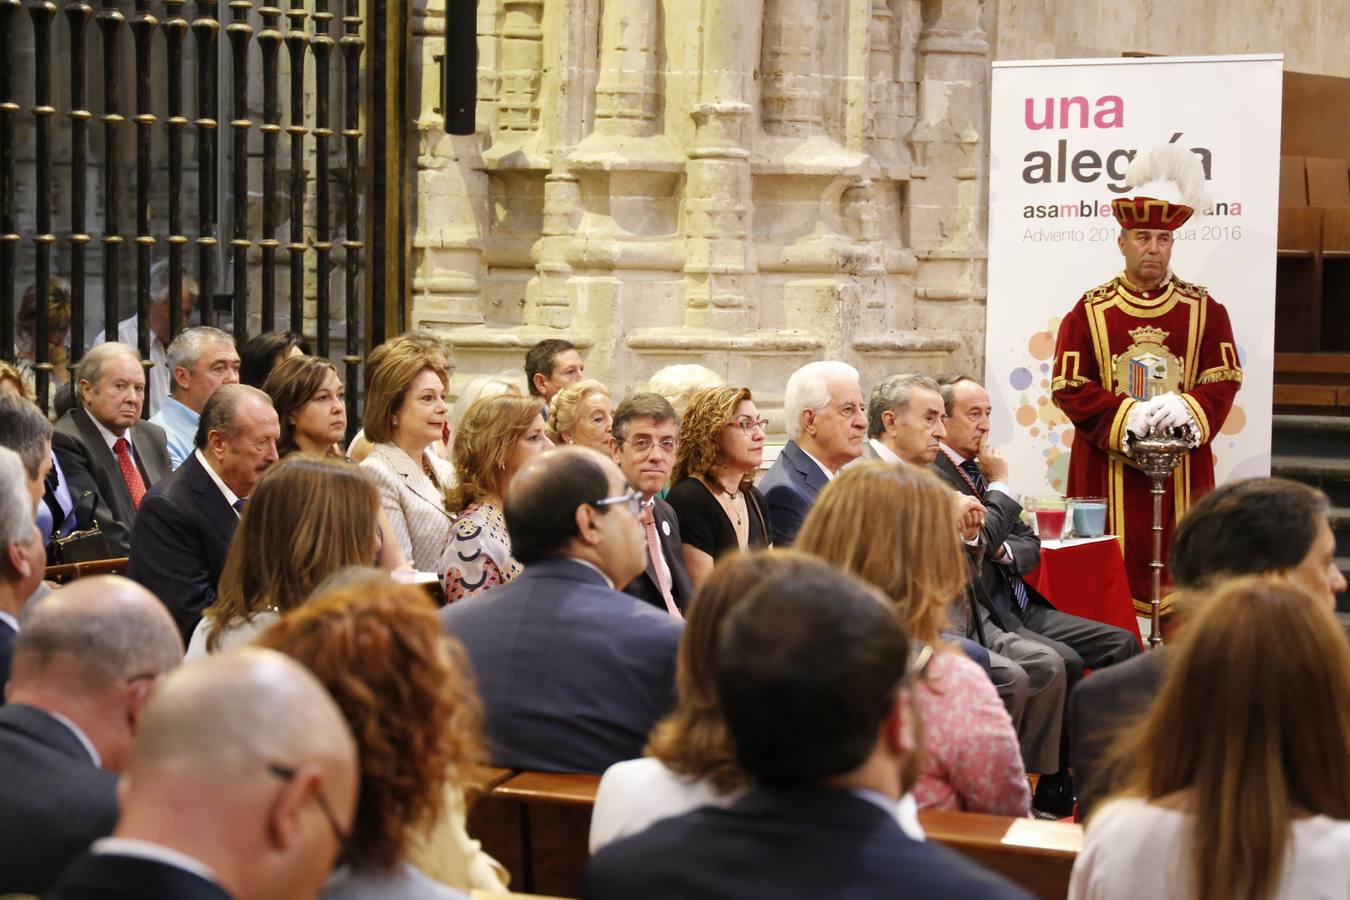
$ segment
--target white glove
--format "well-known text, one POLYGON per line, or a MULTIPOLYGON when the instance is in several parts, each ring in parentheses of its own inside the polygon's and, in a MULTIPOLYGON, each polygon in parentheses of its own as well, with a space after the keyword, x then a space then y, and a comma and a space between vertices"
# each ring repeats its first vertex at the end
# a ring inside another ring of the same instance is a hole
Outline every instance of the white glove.
POLYGON ((1128 412, 1126 427, 1127 431, 1138 437, 1142 437, 1146 435, 1149 429, 1149 416, 1156 404, 1156 400, 1135 403, 1128 412))
POLYGON ((1189 426, 1198 431, 1189 407, 1176 393, 1170 392, 1157 397, 1152 401, 1146 419, 1149 426, 1165 429, 1179 428, 1189 426))

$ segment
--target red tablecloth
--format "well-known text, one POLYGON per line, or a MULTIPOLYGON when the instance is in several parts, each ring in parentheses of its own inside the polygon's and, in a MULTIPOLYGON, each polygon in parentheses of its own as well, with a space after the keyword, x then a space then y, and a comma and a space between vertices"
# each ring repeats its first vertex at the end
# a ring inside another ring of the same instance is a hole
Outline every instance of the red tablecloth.
POLYGON ((1025 580, 1061 611, 1123 628, 1139 638, 1140 634, 1118 539, 1109 538, 1046 542, 1042 544, 1040 565, 1025 576, 1025 580))

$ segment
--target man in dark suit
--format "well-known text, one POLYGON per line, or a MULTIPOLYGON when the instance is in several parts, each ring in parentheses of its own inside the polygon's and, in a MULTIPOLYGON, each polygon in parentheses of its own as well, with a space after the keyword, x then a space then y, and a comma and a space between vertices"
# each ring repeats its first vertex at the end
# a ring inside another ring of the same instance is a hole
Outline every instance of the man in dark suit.
POLYGON ((639 393, 624 399, 614 413, 612 429, 614 459, 631 487, 642 494, 645 507, 640 517, 646 541, 646 569, 624 588, 625 592, 681 618, 693 594, 693 587, 685 568, 679 522, 674 510, 659 494, 669 478, 678 446, 679 424, 674 409, 664 397, 654 393, 639 393))
POLYGON ((910 647, 902 626, 876 590, 819 562, 806 572, 767 580, 754 588, 723 622, 711 663, 716 691, 739 765, 754 785, 727 810, 711 806, 658 822, 645 831, 602 848, 588 865, 582 895, 586 900, 791 897, 1022 898, 1022 891, 944 848, 909 837, 898 820, 897 803, 917 778, 919 753, 908 669, 910 647))
POLYGON ((94 516, 110 543, 123 554, 129 549, 129 535, 147 490, 172 471, 165 435, 158 426, 141 420, 146 377, 136 350, 122 343, 110 342, 94 346, 80 362, 76 372, 76 394, 80 403, 56 421, 53 445, 67 478, 74 484, 92 484, 98 496, 94 516))
POLYGON ((675 656, 682 629, 682 621, 614 588, 640 575, 646 564, 640 493, 630 489, 617 465, 589 448, 562 448, 537 456, 515 474, 503 509, 514 555, 526 569, 507 586, 446 606, 441 613, 446 632, 459 639, 468 651, 486 713, 486 729, 495 766, 567 772, 601 772, 615 762, 640 756, 651 727, 674 707, 675 656))
MULTIPOLYGON (((1008 462, 987 444, 992 406, 986 390, 971 378, 960 377, 943 382, 942 393, 946 411, 947 439, 932 468, 956 489, 979 499, 987 508, 980 541, 983 551, 978 584, 973 586, 981 605, 982 623, 998 633, 1011 635, 1050 647, 1062 659, 1069 692, 1081 679, 1085 667, 1099 670, 1142 653, 1138 637, 1122 629, 1059 611, 1022 578, 1039 564, 1040 540, 1021 519, 1022 508, 1008 482, 1008 462)), ((1068 760, 1060 750, 1057 769, 1052 769, 1039 780, 1034 806, 1047 812, 1068 814, 1072 809, 1072 790, 1067 776, 1068 760)), ((1019 655, 994 647, 1017 661, 1019 655)))
MULTIPOLYGON (((1168 638, 1174 636, 1214 587, 1227 578, 1260 574, 1286 576, 1319 600, 1333 607, 1336 594, 1346 590, 1346 581, 1335 560, 1335 539, 1328 521, 1329 502, 1325 494, 1309 486, 1279 478, 1256 478, 1223 484, 1190 508, 1175 532, 1169 566, 1177 592, 1174 602, 1175 618, 1168 638)), ((1147 712, 1162 682, 1170 651, 1162 647, 1087 678, 1071 695, 1068 716, 1072 765, 1078 786, 1079 816, 1084 818, 1111 789, 1114 774, 1106 759, 1115 735, 1147 712)))
POLYGON ((355 810, 358 778, 355 746, 341 711, 313 675, 292 659, 273 651, 249 647, 210 657, 181 668, 165 679, 144 711, 121 791, 122 810, 112 837, 98 840, 61 877, 46 900, 312 900, 318 895, 349 832, 355 810))
POLYGON ((157 594, 177 620, 186 645, 204 609, 215 600, 217 585, 243 504, 265 468, 277 460, 278 418, 266 393, 246 385, 226 384, 218 388, 204 406, 196 437, 196 449, 178 469, 148 493, 133 531, 128 575, 157 594))
MULTIPOLYGON (((25 465, 17 452, 0 446, 0 704, 4 703, 5 686, 9 674, 14 642, 19 629, 20 616, 25 604, 41 582, 45 572, 45 549, 34 520, 34 504, 25 465)), ((46 424, 34 406, 34 414, 46 424)))
POLYGON ((852 366, 836 361, 816 361, 800 368, 789 377, 784 395, 784 418, 789 440, 758 486, 770 509, 775 547, 785 547, 792 543, 817 495, 842 467, 862 454, 867 425, 866 413, 857 371, 852 366))
POLYGON ((178 665, 183 651, 177 631, 161 604, 146 591, 123 577, 87 577, 45 597, 26 611, 15 647, 8 703, 0 711, 0 893, 44 894, 65 866, 94 840, 110 833, 117 821, 116 773, 122 771, 141 710, 160 676, 178 665))

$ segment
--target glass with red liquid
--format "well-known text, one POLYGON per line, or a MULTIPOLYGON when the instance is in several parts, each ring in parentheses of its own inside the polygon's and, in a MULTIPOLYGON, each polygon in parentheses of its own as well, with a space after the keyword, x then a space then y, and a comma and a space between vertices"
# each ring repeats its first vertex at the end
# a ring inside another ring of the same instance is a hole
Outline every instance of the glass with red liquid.
POLYGON ((1035 517, 1038 537, 1043 541, 1048 540, 1062 540, 1066 518, 1066 505, 1064 499, 1059 497, 1043 497, 1035 499, 1032 507, 1035 517))

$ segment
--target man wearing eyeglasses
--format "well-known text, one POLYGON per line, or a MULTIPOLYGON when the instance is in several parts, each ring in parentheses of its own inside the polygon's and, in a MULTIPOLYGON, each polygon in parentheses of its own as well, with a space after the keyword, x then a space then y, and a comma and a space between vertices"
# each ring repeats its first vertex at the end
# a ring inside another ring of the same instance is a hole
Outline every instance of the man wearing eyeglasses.
POLYGON ((95 900, 136 897, 140 900, 312 900, 317 897, 348 837, 357 802, 358 766, 355 745, 342 713, 317 679, 299 663, 275 651, 249 646, 192 663, 166 678, 146 707, 121 787, 121 816, 113 836, 96 841, 45 897, 61 900, 95 900))
POLYGON ((642 523, 643 493, 630 489, 620 468, 610 459, 588 448, 570 447, 547 451, 526 463, 512 479, 503 509, 513 554, 525 569, 513 582, 447 606, 440 612, 446 632, 459 639, 469 654, 486 714, 486 728, 493 766, 561 772, 602 772, 615 762, 640 756, 652 726, 673 708, 675 657, 683 625, 679 619, 617 589, 641 575, 648 563, 642 523))
POLYGON ((26 607, 15 643, 7 703, 0 712, 0 894, 45 894, 65 867, 95 840, 109 834, 118 820, 117 781, 124 768, 144 706, 158 678, 179 664, 184 650, 171 616, 152 594, 124 577, 84 577, 26 607))
POLYGON ((680 619, 694 590, 684 565, 679 521, 674 509, 659 495, 669 478, 678 448, 679 426, 674 409, 664 397, 654 393, 639 393, 624 399, 614 413, 612 429, 613 443, 612 455, 631 487, 641 493, 644 505, 640 518, 644 531, 647 563, 645 570, 625 587, 624 591, 680 619))

